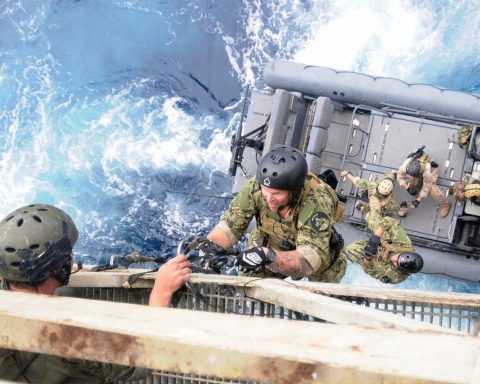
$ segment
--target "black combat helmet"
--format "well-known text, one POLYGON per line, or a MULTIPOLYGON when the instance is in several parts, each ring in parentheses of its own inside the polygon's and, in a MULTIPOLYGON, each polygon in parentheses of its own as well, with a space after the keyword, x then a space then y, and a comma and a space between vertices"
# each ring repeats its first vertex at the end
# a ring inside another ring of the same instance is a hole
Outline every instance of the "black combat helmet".
POLYGON ((295 148, 284 146, 277 146, 265 155, 261 160, 257 168, 256 179, 260 184, 273 189, 293 191, 300 185, 303 186, 304 181, 308 171, 308 167, 305 158, 301 152, 295 148))
POLYGON ((419 272, 423 266, 423 260, 421 256, 417 253, 413 252, 404 252, 400 254, 398 260, 398 268, 404 272, 411 274, 419 272))
POLYGON ((298 198, 303 186, 308 170, 308 166, 304 156, 299 150, 288 146, 277 146, 262 158, 257 168, 256 179, 261 185, 274 189, 281 190, 287 190, 291 192, 288 204, 291 205, 295 203, 298 198))
POLYGON ((78 231, 72 219, 63 211, 51 205, 33 204, 16 210, 5 217, 0 223, 0 273, 6 281, 36 284, 45 280, 49 277, 54 277, 63 285, 67 284, 71 271, 71 258, 72 248, 78 238, 78 231))
POLYGON ((413 177, 417 177, 421 175, 421 164, 419 160, 415 159, 413 159, 408 165, 406 171, 407 174, 413 176, 413 177))

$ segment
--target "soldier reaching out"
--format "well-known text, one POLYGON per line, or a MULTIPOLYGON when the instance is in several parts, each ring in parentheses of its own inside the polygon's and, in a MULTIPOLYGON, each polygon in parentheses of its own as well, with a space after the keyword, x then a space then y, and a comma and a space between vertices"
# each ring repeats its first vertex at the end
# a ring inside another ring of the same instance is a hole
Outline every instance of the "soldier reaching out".
POLYGON ((404 230, 394 218, 382 216, 378 210, 373 210, 366 215, 368 227, 374 234, 368 239, 356 241, 348 245, 346 250, 347 256, 351 261, 360 264, 365 272, 372 277, 385 283, 394 284, 404 281, 408 276, 421 270, 423 266, 423 260, 421 256, 415 252, 410 239, 404 230))
POLYGON ((370 181, 353 175, 349 170, 341 170, 340 176, 345 177, 354 184, 357 188, 367 191, 369 202, 364 204, 357 204, 356 208, 366 213, 370 211, 372 205, 376 207, 379 206, 382 215, 390 215, 394 210, 398 209, 398 204, 394 201, 392 196, 394 185, 395 175, 391 172, 384 175, 379 179, 374 181, 370 181))
POLYGON ((241 239, 252 219, 256 217, 256 226, 249 237, 249 248, 238 255, 236 263, 240 270, 258 276, 283 278, 289 276, 293 278, 309 277, 312 281, 339 282, 345 273, 346 257, 342 250, 344 241, 333 226, 338 218, 338 198, 330 186, 308 171, 306 160, 301 152, 293 148, 279 145, 264 156, 258 166, 255 179, 251 179, 244 185, 230 205, 219 224, 206 236, 218 245, 228 248, 241 239))

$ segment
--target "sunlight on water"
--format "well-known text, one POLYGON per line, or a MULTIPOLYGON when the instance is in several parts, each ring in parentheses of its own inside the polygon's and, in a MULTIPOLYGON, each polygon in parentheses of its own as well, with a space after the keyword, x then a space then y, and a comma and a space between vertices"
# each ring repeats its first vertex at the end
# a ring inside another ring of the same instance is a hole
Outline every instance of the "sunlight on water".
MULTIPOLYGON (((78 256, 98 260, 114 253, 125 254, 136 249, 151 255, 170 255, 179 240, 189 234, 204 233, 214 225, 228 204, 230 179, 227 175, 230 158, 230 140, 238 125, 245 85, 261 87, 263 66, 273 59, 284 58, 347 70, 359 70, 373 75, 399 77, 407 81, 431 82, 451 88, 480 89, 480 73, 476 70, 480 48, 471 42, 471 36, 478 35, 479 1, 468 2, 340 1, 301 0, 217 2, 206 8, 204 2, 192 1, 184 4, 134 0, 117 0, 95 4, 84 1, 8 1, 0 3, 0 139, 1 146, 0 173, 3 187, 0 192, 0 216, 19 206, 35 202, 55 204, 68 211, 78 224, 81 235, 76 248, 78 256)), ((419 276, 406 283, 410 287, 462 290, 455 282, 445 284, 429 276, 419 276)), ((374 284, 351 267, 346 278, 347 283, 374 284)))

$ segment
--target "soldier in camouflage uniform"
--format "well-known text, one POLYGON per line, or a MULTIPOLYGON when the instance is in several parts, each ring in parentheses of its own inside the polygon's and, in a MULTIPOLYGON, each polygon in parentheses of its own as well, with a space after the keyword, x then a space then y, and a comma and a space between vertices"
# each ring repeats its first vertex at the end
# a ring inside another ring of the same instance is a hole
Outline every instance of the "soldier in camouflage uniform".
POLYGON ((348 245, 346 250, 348 258, 353 262, 360 264, 365 272, 374 278, 379 280, 384 283, 395 284, 403 281, 411 274, 420 271, 423 265, 423 261, 420 255, 414 252, 411 241, 405 231, 396 220, 390 217, 382 216, 378 210, 373 210, 366 215, 368 227, 374 234, 368 239, 356 241, 348 245))
POLYGON ((256 177, 245 184, 230 205, 222 220, 207 237, 219 246, 230 247, 242 238, 252 219, 256 217, 256 226, 249 237, 249 248, 238 255, 236 264, 241 271, 255 276, 283 278, 287 276, 294 278, 308 277, 312 281, 339 282, 345 273, 346 263, 346 256, 343 251, 343 240, 333 227, 338 218, 337 213, 338 199, 335 192, 325 183, 313 174, 308 172, 306 160, 301 152, 290 147, 281 146, 275 148, 264 156, 258 166, 256 177))
POLYGON ((470 200, 476 205, 480 205, 480 180, 476 179, 470 174, 466 174, 459 182, 451 186, 449 189, 450 194, 451 194, 460 201, 470 200))
MULTIPOLYGON (((53 295, 55 289, 68 283, 73 261, 72 248, 78 237, 78 231, 72 219, 63 211, 50 205, 31 205, 21 208, 6 216, 0 223, 0 269, 2 289, 6 290, 53 295)), ((62 357, 4 349, 0 348, 0 379, 12 380, 38 384, 91 384, 112 383, 118 380, 138 380, 151 376, 151 372, 145 369, 128 367, 77 359, 67 359, 62 357)), ((168 306, 173 292, 182 286, 190 276, 190 263, 183 254, 164 263, 158 272, 150 298, 150 306, 168 306)))
POLYGON ((399 206, 393 199, 392 195, 393 191, 395 176, 392 172, 390 172, 384 175, 379 179, 374 181, 370 181, 359 177, 355 177, 349 170, 342 170, 339 175, 345 177, 361 190, 367 191, 369 203, 357 204, 356 208, 365 213, 369 213, 371 204, 380 205, 382 215, 386 215, 391 216, 394 211, 398 210, 399 206))
POLYGON ((461 127, 458 132, 458 143, 460 147, 464 149, 468 149, 469 147, 470 141, 474 126, 473 124, 468 124, 461 127))
POLYGON ((423 199, 430 195, 439 203, 441 208, 439 214, 441 218, 445 218, 449 212, 451 204, 448 200, 443 191, 438 187, 436 183, 438 175, 438 164, 427 154, 423 151, 424 145, 414 153, 410 154, 398 170, 397 175, 397 180, 400 186, 410 194, 417 197, 410 204, 403 202, 398 213, 399 216, 404 217, 412 210, 416 209, 423 199))

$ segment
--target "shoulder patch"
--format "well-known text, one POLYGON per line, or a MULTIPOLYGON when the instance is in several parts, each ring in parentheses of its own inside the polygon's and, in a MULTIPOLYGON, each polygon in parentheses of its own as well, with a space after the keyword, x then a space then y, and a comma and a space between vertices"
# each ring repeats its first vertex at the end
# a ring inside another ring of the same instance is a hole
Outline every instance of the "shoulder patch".
POLYGON ((311 227, 317 231, 317 232, 321 232, 325 231, 329 228, 330 222, 328 215, 323 212, 315 212, 311 217, 310 221, 311 227))

